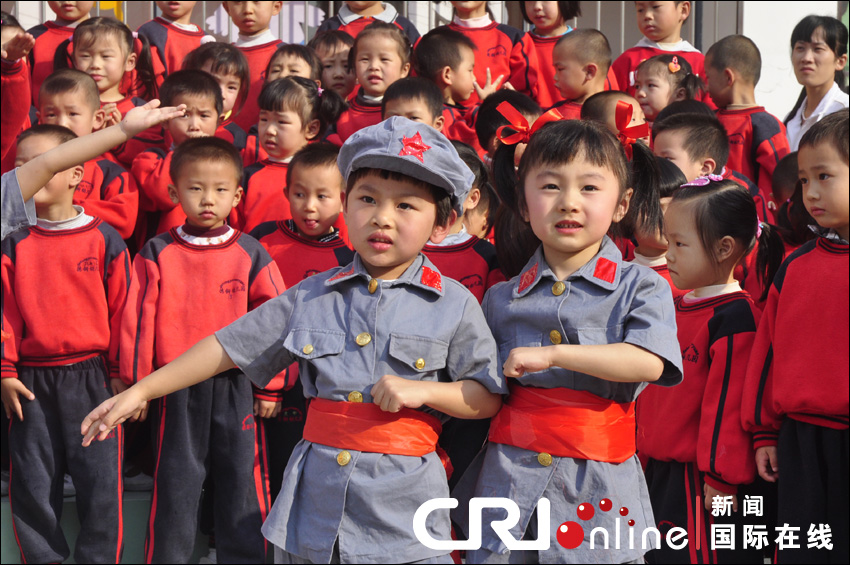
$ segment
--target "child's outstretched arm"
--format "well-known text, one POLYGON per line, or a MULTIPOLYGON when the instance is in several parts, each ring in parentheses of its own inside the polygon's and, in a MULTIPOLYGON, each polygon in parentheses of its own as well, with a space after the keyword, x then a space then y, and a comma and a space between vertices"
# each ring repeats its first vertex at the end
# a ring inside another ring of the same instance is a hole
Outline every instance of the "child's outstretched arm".
POLYGON ((18 168, 16 172, 19 185, 25 201, 29 199, 39 190, 57 173, 74 166, 81 165, 122 143, 148 128, 183 114, 186 106, 158 108, 160 101, 155 99, 130 111, 119 124, 67 142, 35 158, 18 168))
POLYGON ((180 356, 120 394, 105 401, 86 416, 81 425, 81 432, 84 437, 82 446, 89 446, 96 436, 103 441, 112 429, 145 408, 148 401, 161 397, 205 380, 217 374, 235 367, 234 363, 213 334, 200 341, 180 356))
POLYGON ((383 411, 396 413, 403 407, 415 409, 425 405, 453 417, 465 419, 477 419, 490 418, 498 412, 501 406, 501 394, 489 392, 482 384, 472 380, 462 380, 454 382, 415 381, 392 375, 384 375, 372 388, 371 393, 374 403, 379 405, 383 411))
POLYGON ((615 343, 599 345, 584 345, 564 344, 541 347, 520 347, 512 350, 503 366, 505 376, 518 378, 527 373, 547 370, 553 367, 558 367, 587 374, 601 379, 616 382, 636 382, 655 381, 660 378, 664 369, 664 362, 661 357, 642 348, 628 343, 615 343))

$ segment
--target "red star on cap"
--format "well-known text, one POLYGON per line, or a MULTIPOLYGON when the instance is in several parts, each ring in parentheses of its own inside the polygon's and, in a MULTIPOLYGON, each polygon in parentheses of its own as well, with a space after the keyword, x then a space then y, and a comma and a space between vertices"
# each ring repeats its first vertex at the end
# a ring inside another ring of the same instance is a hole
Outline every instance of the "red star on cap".
POLYGON ((416 156, 424 165, 424 152, 432 148, 425 144, 422 140, 421 134, 417 131, 416 135, 410 138, 403 136, 403 147, 399 155, 403 156, 408 155, 416 156))

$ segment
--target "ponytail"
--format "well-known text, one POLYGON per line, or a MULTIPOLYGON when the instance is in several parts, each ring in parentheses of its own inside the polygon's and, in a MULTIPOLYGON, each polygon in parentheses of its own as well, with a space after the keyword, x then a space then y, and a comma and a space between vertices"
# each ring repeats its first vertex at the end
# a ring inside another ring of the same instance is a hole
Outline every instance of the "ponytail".
POLYGON ((647 146, 638 140, 630 144, 632 156, 629 166, 629 185, 633 190, 627 214, 620 222, 612 224, 610 232, 611 236, 625 239, 629 239, 633 237, 635 229, 640 226, 646 231, 651 233, 663 231, 663 214, 660 201, 661 197, 659 190, 661 174, 656 158, 647 146))
POLYGON ((704 89, 705 89, 703 81, 696 75, 692 73, 688 73, 683 77, 678 86, 678 88, 684 89, 686 99, 691 100, 701 100, 704 94, 704 89))
POLYGON ((774 278, 784 259, 784 242, 777 228, 761 221, 758 226, 760 232, 757 236, 758 248, 756 259, 757 276, 763 290, 759 300, 763 303, 767 297, 774 278))
POLYGON ((317 99, 316 106, 314 110, 320 122, 320 130, 318 138, 322 138, 330 125, 335 124, 343 112, 347 108, 347 104, 337 92, 329 88, 321 88, 317 87, 316 92, 317 99))
POLYGON ((133 45, 134 51, 137 56, 135 68, 135 80, 131 87, 131 92, 138 93, 140 97, 150 101, 158 96, 158 88, 156 74, 154 68, 154 61, 148 38, 145 35, 139 34, 134 39, 133 45))

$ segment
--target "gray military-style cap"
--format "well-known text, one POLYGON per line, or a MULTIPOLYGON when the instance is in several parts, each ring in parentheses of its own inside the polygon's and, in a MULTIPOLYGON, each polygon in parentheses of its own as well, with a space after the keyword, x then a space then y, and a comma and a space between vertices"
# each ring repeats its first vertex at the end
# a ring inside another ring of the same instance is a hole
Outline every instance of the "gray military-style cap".
POLYGON ((342 146, 338 159, 338 167, 346 180, 353 171, 362 168, 383 169, 400 173, 444 189, 450 195, 453 208, 457 211, 459 216, 463 213, 463 204, 474 180, 474 175, 445 136, 430 126, 401 117, 395 116, 375 125, 357 131, 342 146))

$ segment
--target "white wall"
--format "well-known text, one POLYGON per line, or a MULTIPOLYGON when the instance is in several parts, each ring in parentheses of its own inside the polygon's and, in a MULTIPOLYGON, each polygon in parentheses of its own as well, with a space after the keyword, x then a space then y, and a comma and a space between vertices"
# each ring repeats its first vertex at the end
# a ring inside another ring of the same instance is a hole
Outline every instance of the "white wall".
POLYGON ((803 17, 812 14, 836 17, 838 1, 776 2, 754 1, 742 1, 742 22, 743 28, 741 33, 754 41, 760 50, 762 58, 762 69, 760 81, 756 88, 756 101, 770 112, 783 120, 794 104, 802 88, 797 82, 792 69, 790 57, 790 39, 793 28, 803 17))

